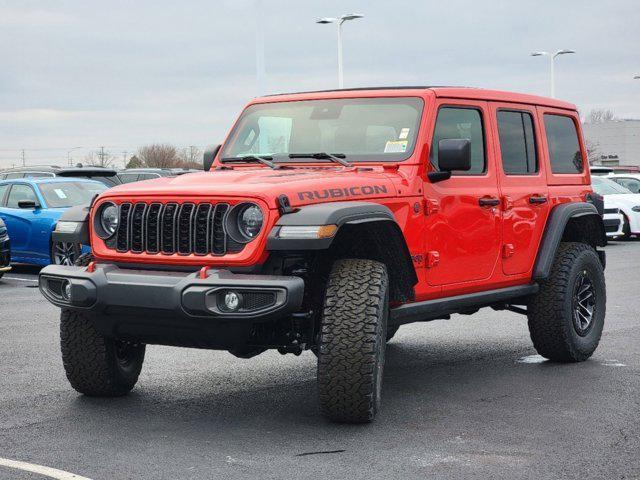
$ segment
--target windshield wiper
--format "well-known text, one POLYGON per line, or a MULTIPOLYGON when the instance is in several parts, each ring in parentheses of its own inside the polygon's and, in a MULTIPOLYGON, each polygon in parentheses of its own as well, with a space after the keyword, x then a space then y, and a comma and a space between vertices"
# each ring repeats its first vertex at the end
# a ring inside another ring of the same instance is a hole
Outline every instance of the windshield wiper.
POLYGON ((265 165, 273 169, 279 169, 280 166, 271 161, 274 157, 268 156, 247 155, 242 157, 229 157, 220 159, 221 163, 252 162, 260 163, 265 165))
POLYGON ((340 164, 346 167, 350 167, 353 165, 344 159, 347 156, 343 154, 331 154, 324 152, 319 152, 315 153, 295 153, 289 154, 289 158, 306 158, 323 159, 327 159, 340 164))

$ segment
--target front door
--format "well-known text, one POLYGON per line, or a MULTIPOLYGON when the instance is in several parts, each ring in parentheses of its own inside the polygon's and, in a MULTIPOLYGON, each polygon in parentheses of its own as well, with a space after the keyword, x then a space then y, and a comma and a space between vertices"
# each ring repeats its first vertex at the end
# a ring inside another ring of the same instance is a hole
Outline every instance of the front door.
POLYGON ((539 152, 543 152, 539 134, 540 129, 536 122, 536 108, 524 105, 500 103, 490 103, 494 121, 490 122, 495 126, 494 138, 499 139, 496 143, 498 152, 498 176, 502 198, 503 218, 503 230, 502 263, 504 275, 513 275, 529 272, 533 265, 549 211, 548 190, 545 173, 539 152))
POLYGON ((442 286, 470 282, 481 282, 491 277, 499 260, 501 241, 501 220, 500 203, 494 156, 492 149, 489 109, 487 102, 442 99, 437 104, 438 111, 435 124, 432 128, 432 137, 430 159, 433 168, 438 169, 437 147, 440 139, 463 138, 471 140, 472 167, 470 171, 453 172, 451 179, 431 184, 425 183, 425 201, 427 209, 426 225, 427 277, 429 284, 442 286))

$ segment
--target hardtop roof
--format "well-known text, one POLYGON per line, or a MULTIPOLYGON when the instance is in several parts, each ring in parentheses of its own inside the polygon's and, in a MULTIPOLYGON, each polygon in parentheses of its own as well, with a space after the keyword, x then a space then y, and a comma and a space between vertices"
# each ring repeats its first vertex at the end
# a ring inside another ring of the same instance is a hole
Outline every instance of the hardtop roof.
POLYGON ((576 106, 572 103, 547 97, 522 93, 471 87, 449 86, 378 86, 374 87, 360 87, 340 89, 322 90, 291 93, 285 93, 269 95, 255 99, 254 102, 264 102, 273 101, 279 97, 287 97, 293 101, 298 97, 306 99, 339 98, 336 94, 345 93, 350 93, 357 97, 366 97, 369 92, 375 96, 382 96, 383 92, 414 91, 431 91, 439 98, 451 98, 519 103, 571 110, 577 110, 576 106))

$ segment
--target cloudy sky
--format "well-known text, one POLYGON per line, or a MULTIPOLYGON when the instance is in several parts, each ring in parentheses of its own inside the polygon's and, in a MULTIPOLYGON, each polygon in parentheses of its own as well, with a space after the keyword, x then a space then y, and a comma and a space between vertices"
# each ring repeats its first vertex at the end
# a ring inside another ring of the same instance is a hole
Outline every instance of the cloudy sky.
POLYGON ((256 0, 108 1, 78 0, 16 1, 0 0, 0 167, 18 163, 24 148, 27 164, 65 162, 68 150, 81 145, 71 156, 78 161, 101 146, 120 158, 143 144, 166 141, 180 147, 219 143, 245 102, 260 93, 256 80, 256 30, 258 18, 264 35, 266 72, 264 89, 267 93, 332 88, 336 85, 335 26, 313 24, 316 18, 356 11, 367 17, 347 24, 344 30, 345 85, 469 85, 548 95, 549 88, 548 59, 528 57, 531 51, 573 48, 578 53, 557 59, 556 96, 577 103, 584 113, 593 108, 610 108, 620 117, 640 117, 640 80, 632 80, 640 71, 640 4, 638 0, 518 0, 447 0, 364 1, 356 0, 264 0, 256 16, 256 0))

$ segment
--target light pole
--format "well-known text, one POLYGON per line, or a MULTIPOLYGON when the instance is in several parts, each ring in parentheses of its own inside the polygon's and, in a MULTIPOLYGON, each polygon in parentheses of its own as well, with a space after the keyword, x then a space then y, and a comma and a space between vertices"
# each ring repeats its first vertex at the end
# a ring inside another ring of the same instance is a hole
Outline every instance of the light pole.
POLYGON ((78 147, 74 147, 68 151, 67 152, 67 161, 69 166, 71 166, 71 160, 70 155, 72 151, 83 148, 84 147, 79 146, 78 147))
POLYGON ((555 58, 561 55, 568 54, 572 54, 577 53, 573 50, 569 49, 562 49, 552 54, 543 51, 531 53, 531 56, 550 56, 550 85, 551 97, 555 99, 555 81, 554 77, 555 75, 554 71, 555 67, 555 58))
POLYGON ((343 61, 342 38, 342 24, 347 21, 365 17, 361 14, 352 13, 350 14, 345 14, 338 18, 328 17, 320 18, 315 22, 319 24, 326 24, 335 23, 337 26, 337 33, 338 53, 337 51, 338 59, 338 84, 339 88, 344 88, 343 73, 343 61))

